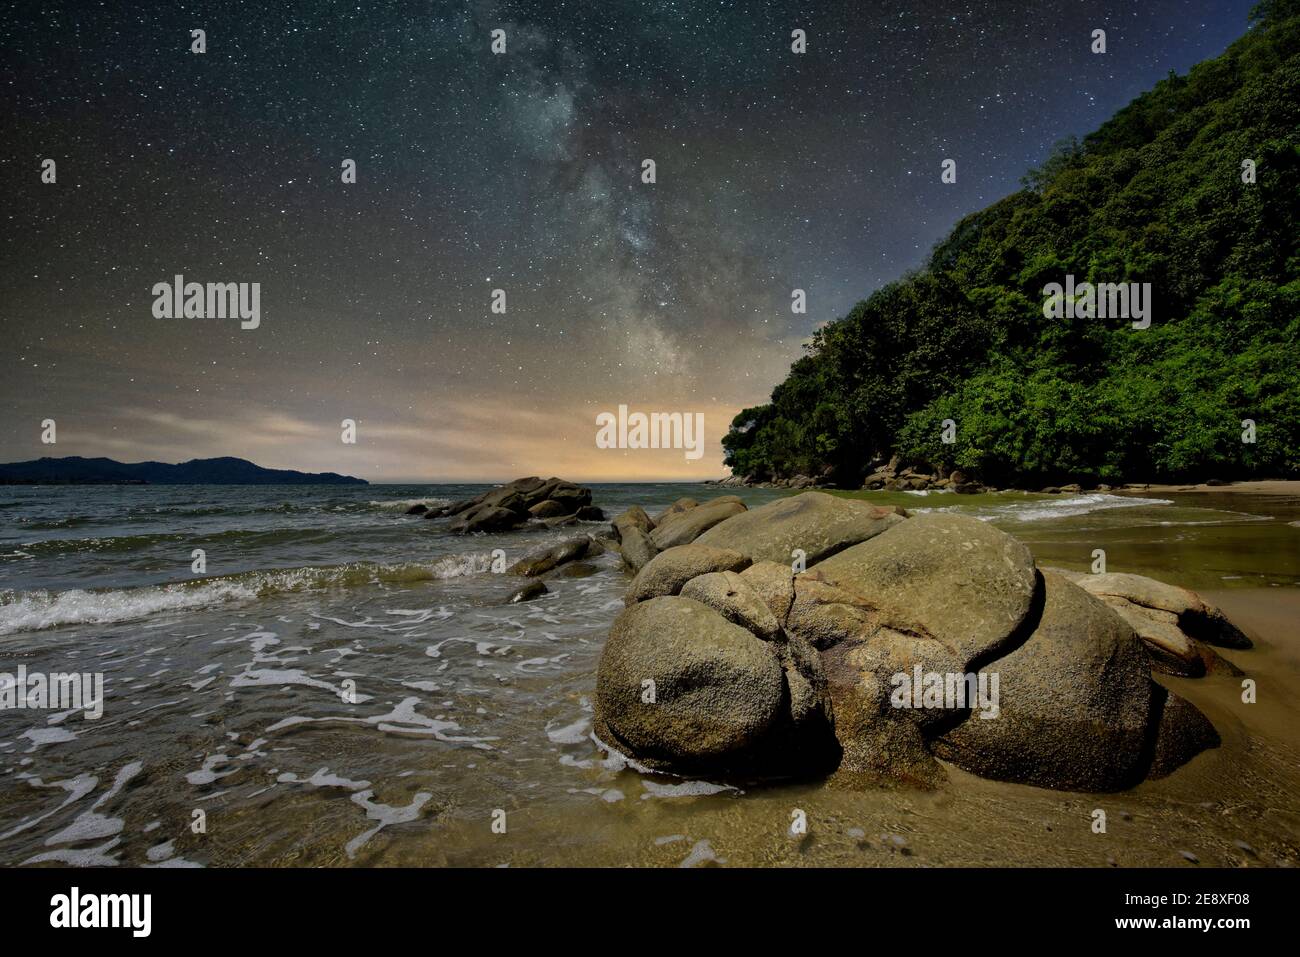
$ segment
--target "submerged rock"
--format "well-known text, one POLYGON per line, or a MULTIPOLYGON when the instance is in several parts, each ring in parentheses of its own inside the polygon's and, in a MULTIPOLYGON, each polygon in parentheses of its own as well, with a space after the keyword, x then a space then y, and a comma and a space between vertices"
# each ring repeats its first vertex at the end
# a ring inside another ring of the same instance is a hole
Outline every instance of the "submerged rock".
POLYGON ((600 554, 603 549, 588 536, 583 535, 564 541, 557 545, 529 554, 515 563, 508 569, 509 573, 531 577, 541 575, 567 563, 586 557, 600 554))
POLYGON ((548 589, 544 583, 538 580, 530 582, 513 592, 508 599, 508 603, 518 603, 532 600, 548 593, 548 589))

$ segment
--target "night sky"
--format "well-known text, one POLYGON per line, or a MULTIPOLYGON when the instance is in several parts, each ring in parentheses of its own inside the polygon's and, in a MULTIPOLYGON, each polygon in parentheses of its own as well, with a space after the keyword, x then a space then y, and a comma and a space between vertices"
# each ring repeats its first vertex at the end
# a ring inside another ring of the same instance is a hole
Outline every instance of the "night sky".
POLYGON ((3 259, 0 263, 0 462, 63 454, 171 461, 234 454, 270 467, 341 471, 377 481, 506 479, 533 472, 582 480, 720 477, 720 439, 736 410, 765 400, 814 329, 919 264, 958 219, 1010 193, 1061 137, 1086 134, 1159 79, 1219 53, 1246 29, 1251 0, 816 2, 597 0, 514 3, 166 3, 88 2, 13 4, 0 13, 4 103, 0 123, 3 259), (634 410, 705 413, 706 455, 692 462, 679 451, 598 450, 594 416, 624 403, 634 410), (237 319, 155 319, 151 288, 180 272, 188 281, 261 283, 261 327, 242 331, 237 319), (791 314, 791 289, 807 290, 807 315, 791 314), (57 446, 39 441, 44 418, 57 420, 57 446), (339 441, 343 418, 359 423, 355 446, 339 441), (207 53, 191 54, 191 29, 206 30, 207 53), (942 160, 957 160, 957 184, 940 182, 942 160), (490 312, 492 289, 506 290, 507 314, 490 312), (791 53, 791 30, 807 31, 808 52, 791 53), (1089 51, 1095 28, 1106 29, 1108 53, 1089 51), (641 183, 642 159, 655 159, 657 183, 641 183), (506 30, 506 54, 490 52, 492 30, 506 30), (43 159, 57 161, 57 183, 41 183, 43 159), (343 160, 357 161, 357 183, 341 183, 343 160))

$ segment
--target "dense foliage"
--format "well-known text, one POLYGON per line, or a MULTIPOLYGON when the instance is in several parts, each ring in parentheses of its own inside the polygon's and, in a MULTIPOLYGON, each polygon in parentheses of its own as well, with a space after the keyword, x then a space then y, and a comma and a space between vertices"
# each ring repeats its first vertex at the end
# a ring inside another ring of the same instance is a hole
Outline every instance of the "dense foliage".
POLYGON ((741 411, 723 442, 733 473, 767 478, 833 472, 840 482, 857 481, 873 462, 897 452, 903 460, 960 468, 993 484, 1295 475, 1300 465, 1300 0, 1270 0, 1257 8, 1252 29, 1219 57, 1162 81, 1081 142, 1062 143, 1044 166, 1025 177, 1025 189, 965 219, 936 247, 926 268, 878 290, 843 318, 821 328, 766 405, 741 411), (1071 273, 1079 283, 1152 283, 1151 328, 1135 330, 1127 319, 1044 318, 1044 288, 1071 273), (941 422, 956 422, 956 443, 941 442, 941 422), (1256 163, 1256 183, 1242 182, 1245 158, 1256 163), (1242 442, 1244 419, 1256 422, 1255 443, 1242 442))

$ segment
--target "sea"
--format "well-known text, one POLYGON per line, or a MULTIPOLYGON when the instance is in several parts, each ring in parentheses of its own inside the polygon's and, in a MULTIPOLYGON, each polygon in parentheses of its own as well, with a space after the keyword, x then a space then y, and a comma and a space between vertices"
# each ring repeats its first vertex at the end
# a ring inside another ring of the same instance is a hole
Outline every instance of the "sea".
MULTIPOLYGON (((1247 711, 1232 684, 1172 679, 1220 725, 1225 745, 1163 782, 1148 783, 1114 801, 1120 838, 1098 841, 1087 825, 1098 798, 993 782, 951 768, 952 784, 937 791, 846 792, 819 781, 748 786, 647 774, 600 750, 590 737, 595 665, 629 579, 614 551, 563 568, 534 602, 506 602, 522 581, 495 567, 606 523, 462 536, 405 511, 471 497, 490 486, 437 484, 345 486, 12 486, 0 488, 0 698, 0 828, 0 865, 167 866, 551 866, 1125 864, 1186 864, 1187 854, 1219 864, 1293 864, 1300 853, 1296 736, 1300 666, 1291 609, 1300 611, 1300 504, 1293 495, 1155 492, 1060 494, 852 493, 879 504, 969 513, 1025 540, 1041 563, 1087 571, 1103 552, 1109 570, 1138 572, 1209 592, 1258 640, 1256 650, 1229 654, 1275 697, 1247 711), (34 709, 13 705, 20 668, 25 675, 98 675, 103 695, 90 706, 34 709), (795 807, 809 816, 810 833, 796 842, 787 827, 795 807)), ((791 492, 694 484, 593 484, 594 503, 611 516, 636 503, 653 515, 678 499, 738 494, 752 507, 791 492)))

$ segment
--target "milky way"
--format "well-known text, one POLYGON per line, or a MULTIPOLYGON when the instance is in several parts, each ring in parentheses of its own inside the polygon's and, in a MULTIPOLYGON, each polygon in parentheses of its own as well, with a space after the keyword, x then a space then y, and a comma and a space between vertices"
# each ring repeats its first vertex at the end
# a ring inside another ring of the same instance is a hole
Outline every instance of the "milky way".
POLYGON ((1011 192, 1060 138, 1087 133, 1155 81, 1220 52, 1246 29, 1251 0, 812 3, 709 2, 355 3, 45 4, 0 14, 6 72, 2 164, 4 198, 0 461, 69 454, 170 461, 232 453, 268 466, 342 471, 375 480, 507 478, 536 471, 579 479, 721 476, 719 439, 736 410, 765 400, 815 327, 914 267, 957 220, 1011 192), (705 414, 706 455, 596 448, 595 416, 616 407, 705 414), (155 319, 150 288, 179 274, 196 281, 260 283, 261 325, 247 330, 235 319, 155 319), (359 424, 355 446, 339 441, 343 418, 359 424), (41 444, 42 420, 58 422, 57 445, 41 444), (957 161, 957 183, 940 182, 942 160, 957 161), (791 312, 794 288, 807 291, 807 313, 791 312), (1091 32, 1106 29, 1107 52, 1091 52, 1091 32), (205 31, 206 53, 191 53, 193 29, 205 31), (794 29, 806 31, 807 52, 791 51, 794 29), (56 160, 56 182, 42 183, 44 159, 56 160), (344 160, 356 161, 356 183, 341 181, 344 160), (491 311, 493 289, 505 291, 505 313, 491 311), (655 183, 642 182, 643 160, 655 160, 655 183), (492 31, 504 31, 505 53, 492 52, 492 31))

